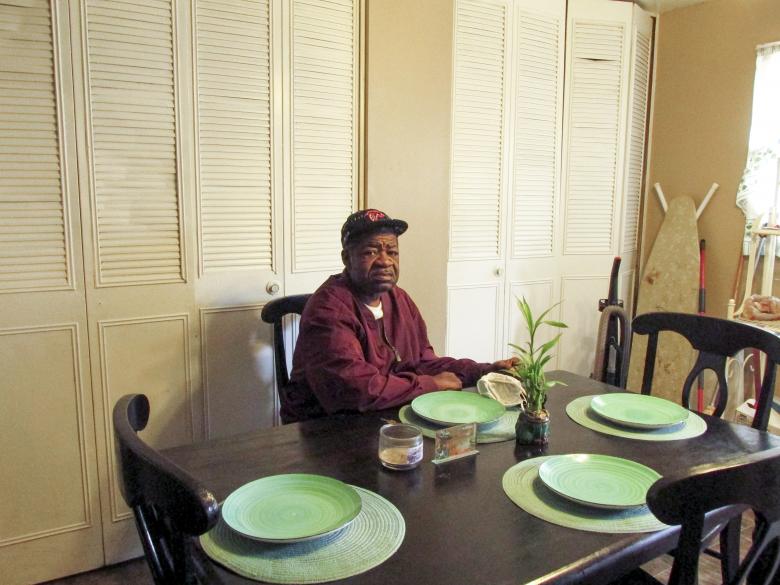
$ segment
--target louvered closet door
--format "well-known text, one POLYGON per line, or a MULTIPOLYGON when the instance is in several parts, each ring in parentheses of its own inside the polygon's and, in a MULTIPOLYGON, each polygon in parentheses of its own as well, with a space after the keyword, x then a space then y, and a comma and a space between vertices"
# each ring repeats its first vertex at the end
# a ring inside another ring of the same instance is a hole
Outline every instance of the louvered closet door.
POLYGON ((0 446, 0 488, 5 503, 0 508, 0 581, 11 585, 38 582, 100 566, 103 560, 92 397, 89 374, 89 352, 81 245, 70 53, 68 4, 43 0, 11 0, 0 4, 0 308, 0 446))
POLYGON ((275 52, 271 45, 271 7, 268 0, 255 0, 238 3, 221 0, 198 0, 194 5, 195 89, 196 103, 199 247, 198 252, 199 286, 203 291, 202 298, 212 293, 218 298, 231 289, 233 298, 258 299, 258 288, 264 292, 267 282, 281 278, 281 255, 278 247, 281 222, 280 197, 274 198, 274 181, 278 172, 273 168, 272 143, 274 132, 282 130, 273 121, 273 102, 276 92, 272 85, 275 52))
MULTIPOLYGON (((618 255, 623 241, 621 214, 623 208, 628 106, 630 84, 632 4, 599 0, 570 0, 568 9, 567 64, 564 129, 563 182, 563 231, 560 242, 562 253, 558 262, 562 304, 562 318, 569 326, 560 344, 559 361, 569 370, 584 374, 591 372, 599 314, 597 308, 598 299, 607 296, 610 270, 614 256, 618 255)), ((621 289, 621 296, 628 294, 621 289)))
POLYGON ((560 280, 558 272, 558 260, 561 254, 560 242, 562 231, 560 175, 561 166, 566 12, 566 0, 542 2, 523 0, 516 3, 513 63, 514 87, 512 105, 513 127, 511 137, 512 150, 511 199, 509 222, 510 229, 506 284, 507 298, 507 330, 505 342, 519 344, 526 340, 525 329, 515 301, 524 296, 536 313, 560 300, 560 280))
POLYGON ((270 326, 260 325, 259 313, 269 299, 286 294, 283 273, 282 146, 281 95, 281 6, 265 0, 232 1, 200 0, 192 3, 195 173, 197 201, 193 231, 197 234, 195 287, 201 333, 202 381, 206 436, 219 437, 274 424, 277 410, 270 326))
POLYGON ((626 300, 626 307, 631 310, 632 306, 637 257, 641 202, 641 198, 645 182, 645 150, 647 130, 647 114, 649 106, 650 82, 653 34, 653 18, 634 5, 632 19, 631 44, 631 73, 628 100, 628 124, 627 128, 623 207, 621 217, 621 239, 620 254, 622 261, 620 272, 620 289, 622 298, 626 300))
POLYGON ((191 442, 203 436, 204 410, 200 381, 200 314, 194 295, 195 263, 194 184, 189 170, 185 138, 191 116, 187 98, 187 13, 176 14, 187 6, 168 0, 82 0, 73 36, 80 39, 76 61, 79 134, 83 139, 80 155, 80 176, 92 374, 95 401, 106 560, 113 563, 139 551, 131 514, 119 493, 111 420, 112 407, 122 395, 139 391, 149 396, 152 414, 144 438, 160 448, 191 442))
POLYGON ((289 0, 285 5, 284 30, 289 36, 289 50, 285 55, 285 118, 290 130, 285 137, 285 211, 289 230, 286 239, 286 289, 290 294, 312 292, 329 276, 344 269, 340 258, 340 227, 357 205, 359 184, 360 56, 360 0, 289 0))
POLYGON ((457 0, 455 7, 451 189, 450 194, 450 244, 448 268, 446 355, 489 361, 504 351, 500 346, 503 335, 503 275, 505 256, 505 212, 508 199, 508 132, 511 77, 509 68, 512 28, 512 13, 509 2, 494 0, 457 0))

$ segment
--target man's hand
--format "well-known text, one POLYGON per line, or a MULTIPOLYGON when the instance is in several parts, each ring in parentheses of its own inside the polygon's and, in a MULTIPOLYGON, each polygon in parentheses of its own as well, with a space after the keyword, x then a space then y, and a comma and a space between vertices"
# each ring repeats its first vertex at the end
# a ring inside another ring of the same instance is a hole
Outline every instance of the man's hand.
POLYGON ((495 371, 502 370, 506 370, 511 368, 520 362, 518 357, 513 357, 503 360, 496 361, 492 365, 495 371))
POLYGON ((456 390, 462 388, 462 382, 456 375, 450 372, 443 372, 433 376, 433 378, 437 386, 437 390, 445 390, 449 389, 456 390))

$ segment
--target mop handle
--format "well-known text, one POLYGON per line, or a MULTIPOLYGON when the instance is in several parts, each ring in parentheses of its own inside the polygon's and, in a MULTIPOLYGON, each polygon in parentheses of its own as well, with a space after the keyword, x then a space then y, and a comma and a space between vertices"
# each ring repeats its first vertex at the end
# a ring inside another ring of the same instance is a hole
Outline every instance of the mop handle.
MULTIPOLYGON (((699 243, 700 255, 699 278, 699 287, 698 310, 699 315, 705 315, 705 299, 706 295, 705 284, 705 271, 706 265, 705 240, 701 239, 699 243)), ((703 372, 698 375, 697 396, 697 408, 698 412, 703 412, 704 406, 703 372)))

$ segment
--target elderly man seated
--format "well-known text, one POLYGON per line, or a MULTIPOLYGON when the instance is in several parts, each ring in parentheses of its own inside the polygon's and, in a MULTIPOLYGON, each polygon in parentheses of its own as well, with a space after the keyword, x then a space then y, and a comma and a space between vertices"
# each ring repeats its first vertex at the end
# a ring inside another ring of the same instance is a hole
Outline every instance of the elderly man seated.
POLYGON ((389 217, 377 209, 357 211, 347 219, 341 230, 343 272, 330 277, 310 298, 302 315, 286 404, 282 408, 282 420, 287 423, 344 411, 363 411, 379 410, 403 404, 424 393, 473 385, 483 374, 511 367, 515 359, 502 360, 491 364, 477 363, 472 360, 436 356, 428 339, 425 322, 409 295, 396 284, 399 277, 399 253, 398 236, 407 231, 407 222, 389 217))

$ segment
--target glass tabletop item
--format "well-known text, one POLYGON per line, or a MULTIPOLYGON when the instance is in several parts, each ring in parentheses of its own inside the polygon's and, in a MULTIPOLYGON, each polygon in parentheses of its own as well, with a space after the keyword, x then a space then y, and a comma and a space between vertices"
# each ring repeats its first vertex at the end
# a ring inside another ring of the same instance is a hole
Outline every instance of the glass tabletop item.
POLYGON ((394 423, 383 425, 380 429, 378 454, 381 464, 389 469, 400 470, 405 470, 417 467, 422 460, 424 451, 423 442, 423 437, 421 429, 411 424, 394 423))
POLYGON ((684 422, 688 417, 689 411, 682 406, 668 400, 648 395, 631 393, 616 393, 594 396, 590 405, 592 410, 602 417, 612 422, 633 428, 646 429, 656 429, 673 426, 684 422))
POLYGON ((306 474, 285 474, 266 477, 247 483, 230 494, 222 505, 222 518, 233 530, 247 537, 266 542, 289 543, 307 540, 327 535, 345 526, 357 516, 361 509, 361 499, 354 488, 338 480, 325 476, 306 474))
POLYGON ((435 423, 445 425, 452 425, 470 423, 480 424, 497 420, 505 413, 506 409, 503 405, 493 399, 469 392, 453 391, 438 391, 419 396, 412 401, 411 405, 412 409, 418 416, 435 423))
POLYGON ((608 509, 625 509, 645 505, 647 492, 651 485, 662 477, 657 472, 639 463, 629 460, 611 456, 591 454, 570 454, 551 457, 539 467, 539 477, 548 488, 563 497, 581 504, 608 509))

